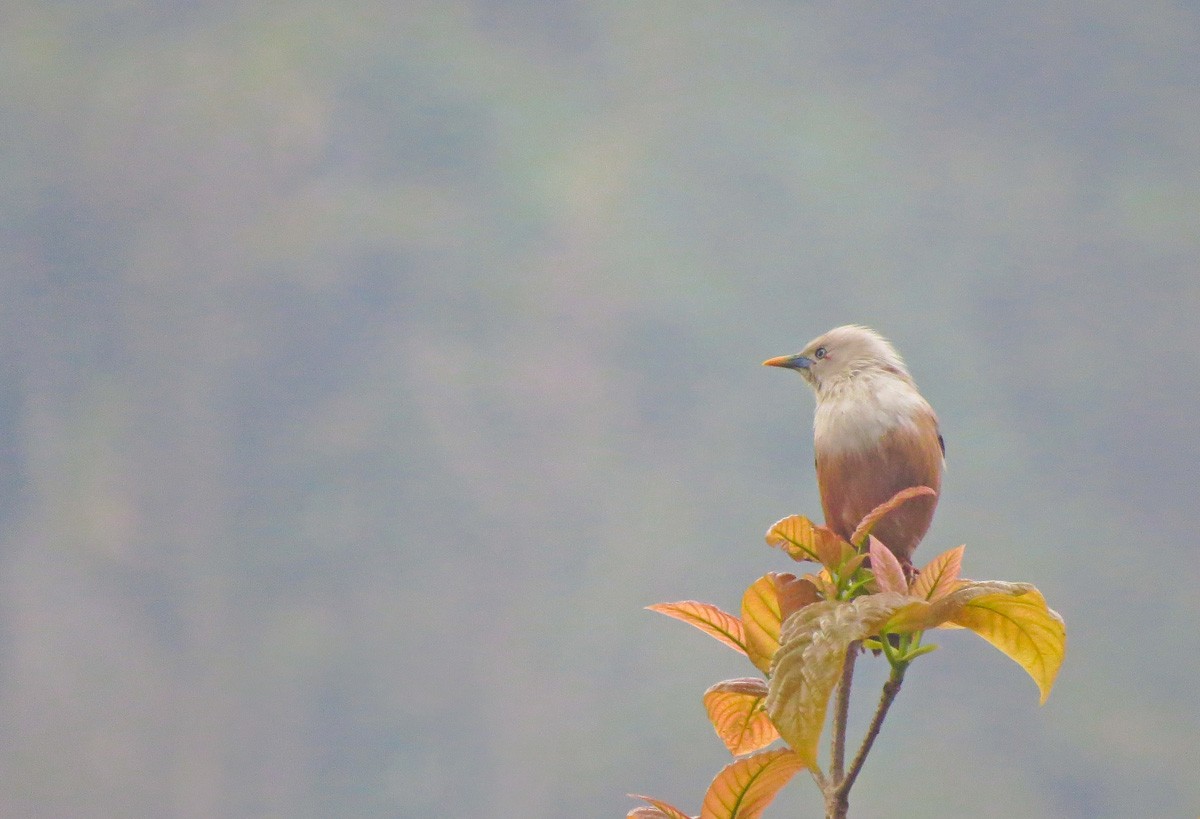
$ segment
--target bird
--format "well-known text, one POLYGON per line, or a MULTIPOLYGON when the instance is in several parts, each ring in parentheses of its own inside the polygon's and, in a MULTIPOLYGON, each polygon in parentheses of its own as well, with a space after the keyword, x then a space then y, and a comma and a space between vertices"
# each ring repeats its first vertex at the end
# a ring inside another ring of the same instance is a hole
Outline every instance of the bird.
POLYGON ((833 329, 811 341, 800 353, 767 359, 762 365, 796 370, 815 391, 814 450, 818 488, 827 527, 848 541, 863 517, 902 490, 916 486, 930 487, 935 494, 915 497, 877 522, 871 532, 895 555, 907 573, 912 569, 911 556, 931 525, 941 487, 946 449, 936 413, 917 387, 900 355, 889 341, 875 331, 862 325, 844 325, 833 329))

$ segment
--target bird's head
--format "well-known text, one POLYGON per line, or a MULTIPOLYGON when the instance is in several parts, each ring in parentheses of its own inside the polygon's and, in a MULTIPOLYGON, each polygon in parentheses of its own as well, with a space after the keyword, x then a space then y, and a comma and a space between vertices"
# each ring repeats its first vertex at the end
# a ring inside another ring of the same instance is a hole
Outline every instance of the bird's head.
POLYGON ((845 325, 829 331, 810 342, 800 353, 776 357, 763 362, 764 365, 793 369, 800 373, 818 393, 827 386, 852 380, 860 375, 870 373, 890 373, 906 380, 911 380, 903 361, 890 343, 874 330, 858 325, 845 325))

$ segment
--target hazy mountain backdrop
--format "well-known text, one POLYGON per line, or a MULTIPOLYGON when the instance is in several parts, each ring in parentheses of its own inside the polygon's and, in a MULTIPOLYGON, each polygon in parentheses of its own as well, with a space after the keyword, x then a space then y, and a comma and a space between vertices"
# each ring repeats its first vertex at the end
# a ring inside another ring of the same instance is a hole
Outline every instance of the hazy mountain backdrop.
MULTIPOLYGON (((811 453, 811 396, 795 375, 758 366, 842 322, 868 323, 893 339, 942 419, 949 465, 938 518, 917 562, 965 541, 967 576, 1035 582, 1069 624, 1068 658, 1047 706, 1019 668, 969 633, 938 634, 943 649, 915 665, 853 796, 852 815, 864 817, 1185 817, 1200 813, 1200 716, 1196 708, 1200 487, 1200 9, 1187 2, 569 2, 138 0, 62 4, 9 0, 0 20, 0 816, 621 817, 646 792, 693 810, 727 757, 699 702, 710 683, 750 672, 743 658, 643 605, 695 597, 733 609, 750 580, 794 565, 762 542, 767 526, 788 513, 819 515, 811 453)), ((799 776, 766 816, 818 815, 817 789, 799 776)), ((884 674, 876 661, 858 688, 864 706, 884 674)))

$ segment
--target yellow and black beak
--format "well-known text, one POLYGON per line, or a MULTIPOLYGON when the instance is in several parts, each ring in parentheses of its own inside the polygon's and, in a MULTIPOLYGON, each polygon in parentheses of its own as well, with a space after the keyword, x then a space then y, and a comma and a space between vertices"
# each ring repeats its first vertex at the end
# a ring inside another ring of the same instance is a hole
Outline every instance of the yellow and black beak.
POLYGON ((770 366, 786 368, 798 370, 809 370, 813 364, 813 359, 801 354, 795 354, 775 357, 762 362, 764 366, 770 366))

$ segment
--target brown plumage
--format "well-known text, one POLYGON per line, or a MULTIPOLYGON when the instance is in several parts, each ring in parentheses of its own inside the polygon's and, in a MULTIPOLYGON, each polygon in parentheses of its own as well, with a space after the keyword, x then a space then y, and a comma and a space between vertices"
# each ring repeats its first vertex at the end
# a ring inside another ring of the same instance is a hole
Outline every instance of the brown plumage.
MULTIPOLYGON (((927 486, 940 493, 945 450, 934 411, 918 391, 901 358, 889 342, 873 330, 849 324, 834 329, 810 342, 801 353, 770 359, 763 364, 796 369, 814 389, 817 401, 814 417, 814 446, 818 487, 827 526, 847 540, 866 513, 910 486, 927 486)), ((910 557, 932 522, 937 496, 914 498, 876 524, 873 533, 906 565, 911 565, 910 557)))

